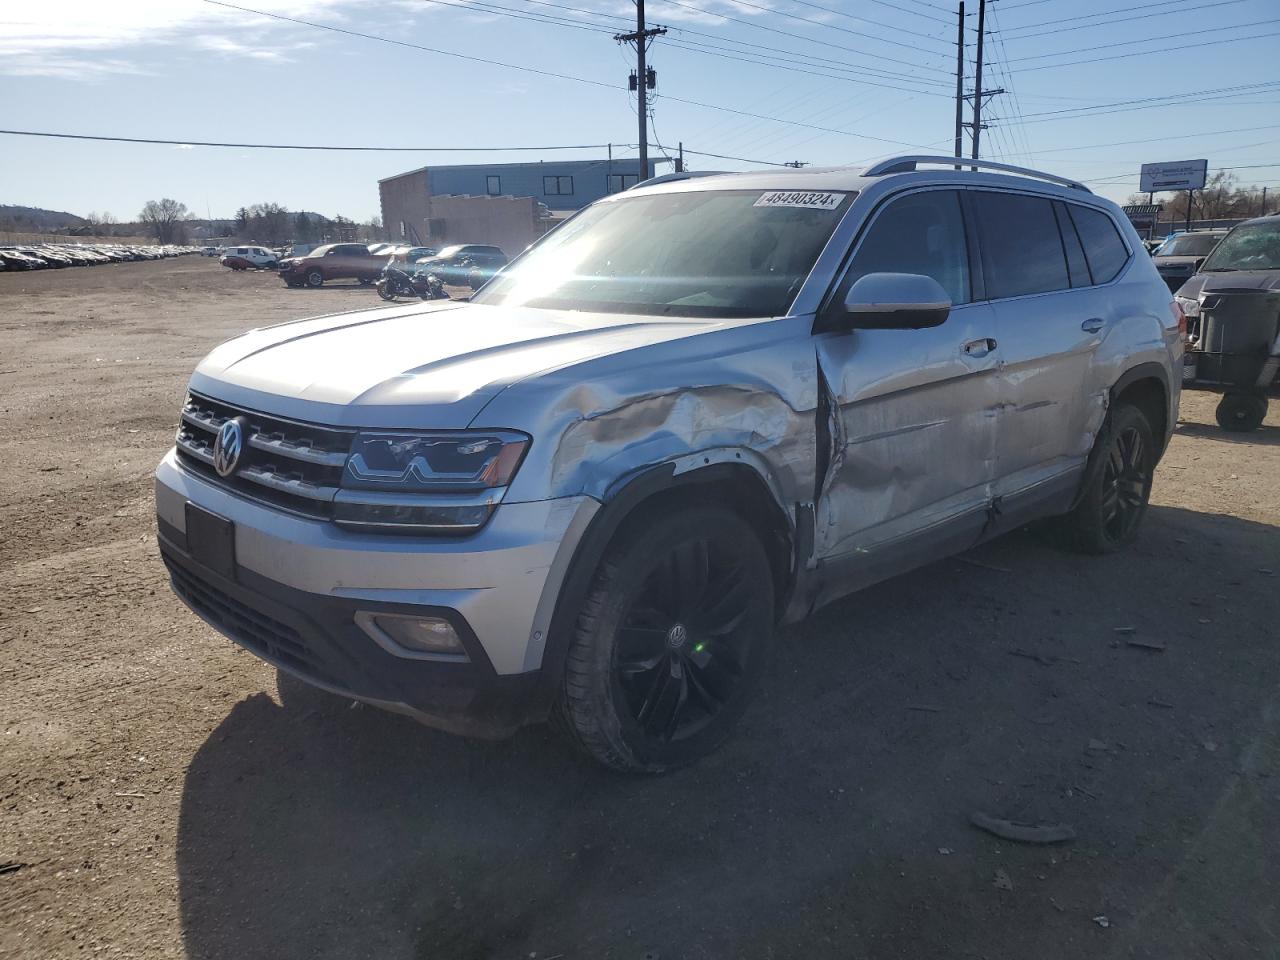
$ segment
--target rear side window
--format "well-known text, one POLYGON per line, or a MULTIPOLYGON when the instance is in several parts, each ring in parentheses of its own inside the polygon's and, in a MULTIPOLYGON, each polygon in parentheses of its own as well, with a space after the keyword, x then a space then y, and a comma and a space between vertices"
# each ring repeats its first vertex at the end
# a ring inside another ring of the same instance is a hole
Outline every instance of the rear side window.
POLYGON ((1071 203, 1068 207, 1082 243, 1094 284, 1107 283, 1118 275, 1129 257, 1128 251, 1111 218, 1103 212, 1071 203))
POLYGON ((1086 261, 1082 245, 1077 232, 1064 203, 1055 200, 1053 205, 1065 251, 1072 288, 1090 286, 1092 279, 1086 261))
POLYGON ((1067 289, 1071 287, 1066 258, 1051 201, 1044 198, 1014 194, 975 192, 973 196, 981 237, 987 296, 992 299, 1014 297, 1067 289))
POLYGON ((965 231, 958 194, 954 191, 936 190, 907 195, 891 202, 876 218, 862 240, 841 288, 842 297, 857 279, 868 274, 882 272, 922 274, 934 278, 947 293, 954 305, 971 301, 968 256, 965 231))

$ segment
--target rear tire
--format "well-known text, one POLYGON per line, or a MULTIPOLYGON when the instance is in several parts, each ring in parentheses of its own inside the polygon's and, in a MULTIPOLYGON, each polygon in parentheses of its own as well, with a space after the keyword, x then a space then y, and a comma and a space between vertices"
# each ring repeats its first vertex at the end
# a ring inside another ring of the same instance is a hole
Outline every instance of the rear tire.
POLYGON ((1266 398, 1239 394, 1225 394, 1215 411, 1216 420, 1223 429, 1232 432, 1247 432, 1255 430, 1262 425, 1268 410, 1268 402, 1266 398))
POLYGON ((615 542, 602 561, 578 620, 569 650, 558 707, 561 721, 579 750, 604 765, 622 771, 656 773, 691 762, 719 747, 750 703, 772 643, 774 627, 774 589, 768 558, 754 530, 739 515, 721 506, 699 505, 652 517, 615 542))
POLYGON ((1111 410, 1098 436, 1086 470, 1088 487, 1074 510, 1062 520, 1068 546, 1086 554, 1106 554, 1115 552, 1131 543, 1136 537, 1148 505, 1156 459, 1156 448, 1151 428, 1144 414, 1136 407, 1125 404, 1111 410))

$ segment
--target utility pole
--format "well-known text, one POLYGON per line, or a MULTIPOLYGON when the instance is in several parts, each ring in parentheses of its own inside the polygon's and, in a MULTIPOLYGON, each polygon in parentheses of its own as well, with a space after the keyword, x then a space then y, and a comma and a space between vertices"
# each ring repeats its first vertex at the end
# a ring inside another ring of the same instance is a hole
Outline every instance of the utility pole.
MULTIPOLYGON (((1002 88, 984 89, 983 80, 986 0, 979 0, 976 58, 975 67, 975 88, 973 93, 961 96, 966 100, 972 98, 972 120, 968 123, 958 122, 958 126, 969 128, 971 135, 971 158, 976 159, 980 158, 980 132, 988 126, 982 121, 982 113, 987 100, 1006 91, 1002 88)), ((964 46, 963 39, 963 28, 961 28, 958 56, 962 62, 957 70, 958 84, 962 83, 963 57, 964 46)), ((960 156, 964 153, 961 147, 955 155, 960 156)), ((957 113, 959 118, 960 111, 958 106, 957 113)), ((963 19, 963 8, 960 15, 963 19)))
POLYGON ((1266 216, 1266 198, 1268 189, 1265 185, 1262 187, 1261 202, 1259 216, 1266 216))
MULTIPOLYGON (((964 15, 965 6, 963 0, 958 4, 958 21, 956 75, 955 130, 954 143, 954 156, 958 158, 963 156, 963 112, 964 94, 963 90, 964 72, 964 15)), ((956 170, 961 169, 957 164, 956 170)))
POLYGON ((972 158, 979 159, 980 134, 982 127, 981 119, 983 91, 982 84, 985 24, 985 14, 986 0, 979 0, 978 30, 977 37, 975 77, 975 88, 973 104, 972 158))
POLYGON ((637 70, 631 78, 631 88, 637 91, 638 139, 640 166, 639 182, 649 178, 647 132, 648 125, 647 108, 647 90, 656 87, 656 73, 645 65, 648 44, 651 38, 667 33, 666 28, 646 28, 644 0, 635 0, 637 16, 636 21, 636 31, 632 33, 615 35, 615 41, 634 43, 637 54, 637 70))
POLYGON ((675 172, 679 173, 683 173, 685 169, 683 143, 681 140, 678 144, 678 157, 676 164, 675 172))

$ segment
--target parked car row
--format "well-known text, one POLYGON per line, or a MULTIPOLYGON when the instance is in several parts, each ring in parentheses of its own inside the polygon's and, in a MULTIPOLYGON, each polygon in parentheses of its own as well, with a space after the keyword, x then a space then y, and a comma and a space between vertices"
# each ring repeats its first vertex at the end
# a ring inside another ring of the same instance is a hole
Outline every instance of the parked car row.
POLYGON ((396 264, 411 273, 432 273, 445 284, 478 289, 509 261, 502 250, 492 245, 467 244, 453 245, 438 251, 430 247, 389 244, 333 243, 318 247, 303 256, 287 257, 278 261, 279 275, 288 287, 319 287, 330 280, 353 279, 366 286, 377 281, 388 264, 396 264))
POLYGON ((103 263, 162 259, 197 252, 195 247, 169 245, 163 246, 52 244, 0 246, 0 270, 16 271, 94 265, 103 263))

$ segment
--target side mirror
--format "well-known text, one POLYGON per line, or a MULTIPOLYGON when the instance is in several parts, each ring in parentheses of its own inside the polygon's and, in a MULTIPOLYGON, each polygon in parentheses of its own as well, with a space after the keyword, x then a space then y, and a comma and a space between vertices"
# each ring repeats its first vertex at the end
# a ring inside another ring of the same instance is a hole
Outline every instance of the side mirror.
POLYGON ((828 327, 838 329, 919 329, 940 326, 948 317, 952 304, 946 292, 934 278, 925 275, 883 272, 867 274, 855 281, 828 327))
POLYGON ((1198 273, 1201 269, 1207 258, 1208 257, 1200 257, 1195 260, 1193 266, 1193 272, 1198 273))

